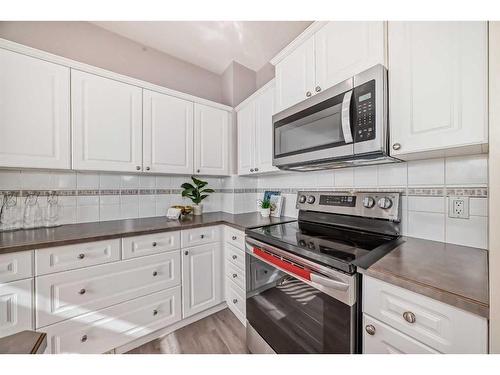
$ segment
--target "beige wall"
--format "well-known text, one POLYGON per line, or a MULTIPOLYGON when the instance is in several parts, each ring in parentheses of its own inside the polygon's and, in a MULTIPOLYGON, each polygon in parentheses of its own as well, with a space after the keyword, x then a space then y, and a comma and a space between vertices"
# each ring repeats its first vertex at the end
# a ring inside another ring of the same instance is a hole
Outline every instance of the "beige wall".
POLYGON ((222 77, 209 71, 156 50, 144 47, 140 44, 86 22, 0 21, 0 37, 68 58, 176 90, 218 102, 222 102, 222 77))
POLYGON ((234 61, 226 68, 226 69, 222 75, 222 103, 235 107, 256 91, 256 73, 252 70, 234 61))
POLYGON ((275 67, 270 63, 268 63, 265 65, 260 69, 256 72, 256 85, 257 89, 261 88, 263 86, 268 82, 275 77, 275 67))
POLYGON ((490 110, 489 125, 489 222, 489 262, 490 270, 489 274, 490 296, 490 352, 500 354, 500 115, 500 108, 498 104, 500 103, 500 22, 489 22, 489 55, 490 59, 489 64, 490 77, 489 86, 490 99, 489 106, 490 110))

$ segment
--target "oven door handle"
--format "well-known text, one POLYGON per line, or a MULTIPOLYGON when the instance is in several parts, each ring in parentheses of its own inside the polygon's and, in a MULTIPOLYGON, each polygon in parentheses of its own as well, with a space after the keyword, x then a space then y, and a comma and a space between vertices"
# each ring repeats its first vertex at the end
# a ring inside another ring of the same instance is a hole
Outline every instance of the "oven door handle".
POLYGON ((311 272, 310 277, 310 281, 313 283, 321 285, 321 286, 342 291, 344 291, 348 290, 349 286, 349 284, 343 282, 330 279, 311 272))
POLYGON ((345 93, 342 103, 341 110, 341 124, 344 140, 346 144, 353 143, 353 138, 351 129, 350 118, 350 105, 353 91, 351 90, 345 93))

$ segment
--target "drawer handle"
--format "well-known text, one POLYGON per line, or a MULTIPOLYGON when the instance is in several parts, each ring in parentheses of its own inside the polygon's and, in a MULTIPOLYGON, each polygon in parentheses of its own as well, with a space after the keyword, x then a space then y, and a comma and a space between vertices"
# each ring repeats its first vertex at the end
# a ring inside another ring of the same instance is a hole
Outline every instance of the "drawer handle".
POLYGON ((233 304, 235 304, 239 301, 236 299, 234 299, 232 300, 233 304))
POLYGON ((154 309, 156 310, 153 310, 153 314, 154 316, 158 315, 158 310, 154 309))
POLYGON ((201 234, 200 237, 202 239, 206 236, 203 234, 201 234))
POLYGON ((157 242, 153 242, 152 245, 154 247, 158 246, 157 245, 157 242))
POLYGON ((237 278, 237 274, 235 273, 233 273, 232 276, 233 278, 237 278))
POLYGON ((414 323, 416 322, 416 318, 415 314, 409 311, 407 311, 403 313, 403 318, 409 323, 414 323))
POLYGON ((153 271, 152 275, 155 277, 159 274, 158 273, 157 271, 153 271))
POLYGON ((366 325, 365 328, 366 332, 370 335, 374 335, 376 331, 375 327, 372 325, 366 325))
POLYGON ((88 338, 87 335, 83 335, 80 340, 83 344, 84 343, 86 342, 88 338))
POLYGON ((235 256, 234 254, 232 257, 233 260, 236 260, 237 258, 236 254, 235 256))
POLYGON ((237 240, 237 237, 236 236, 232 236, 232 240, 237 240))
POLYGON ((85 258, 85 254, 81 253, 78 255, 78 259, 84 259, 85 258))
POLYGON ((82 288, 82 290, 81 288, 79 292, 77 292, 81 295, 84 295, 86 293, 86 289, 82 288))

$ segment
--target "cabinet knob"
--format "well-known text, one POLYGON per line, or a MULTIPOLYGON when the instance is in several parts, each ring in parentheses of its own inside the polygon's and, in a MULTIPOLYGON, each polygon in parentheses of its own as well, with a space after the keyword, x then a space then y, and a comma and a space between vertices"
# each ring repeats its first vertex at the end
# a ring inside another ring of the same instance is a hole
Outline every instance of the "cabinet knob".
POLYGON ((321 87, 320 86, 316 86, 315 89, 316 92, 320 92, 321 91, 321 87))
POLYGON ((147 169, 145 170, 150 171, 151 168, 149 166, 145 168, 147 169))
POLYGON ((409 323, 414 323, 416 322, 416 318, 415 314, 409 311, 407 311, 403 313, 403 318, 409 323))
POLYGON ((253 167, 251 170, 250 168, 250 172, 254 172, 254 171, 253 167))
POLYGON ((201 234, 200 237, 202 239, 206 236, 203 234, 201 234))
POLYGON ((309 91, 306 92, 306 97, 311 97, 312 95, 313 94, 309 91))
POLYGON ((157 245, 157 242, 153 242, 152 245, 154 247, 158 246, 157 245))
POLYGON ((372 325, 366 325, 365 328, 366 332, 370 335, 374 335, 376 331, 375 327, 372 325))
POLYGON ((185 250, 184 255, 188 255, 189 253, 190 252, 186 251, 185 250))
POLYGON ((141 170, 141 167, 140 166, 136 166, 136 170, 139 170, 137 171, 141 170))
POLYGON ((152 277, 156 277, 158 274, 158 272, 157 271, 153 271, 152 275, 154 276, 152 277))
POLYGON ((84 343, 86 342, 88 338, 87 335, 83 335, 80 340, 83 344, 84 343))
POLYGON ((394 143, 392 147, 394 149, 392 150, 397 150, 401 149, 401 144, 399 143, 394 143))
POLYGON ((233 304, 235 304, 239 301, 236 299, 234 299, 232 300, 233 304))
POLYGON ((200 173, 200 169, 197 169, 197 173, 200 173))
POLYGON ((259 169, 260 168, 255 168, 254 170, 256 173, 259 169))
POLYGON ((81 295, 82 295, 86 293, 86 289, 82 288, 78 293, 81 295))
POLYGON ((158 315, 158 310, 154 309, 156 310, 153 310, 153 314, 154 316, 158 315))
POLYGON ((235 256, 234 254, 232 257, 233 260, 236 260, 237 258, 236 254, 235 256))
POLYGON ((232 276, 233 278, 237 278, 237 274, 233 273, 232 276))
POLYGON ((81 253, 78 255, 78 259, 84 259, 85 258, 85 254, 81 253))
POLYGON ((238 238, 236 236, 232 236, 232 240, 236 240, 238 238))

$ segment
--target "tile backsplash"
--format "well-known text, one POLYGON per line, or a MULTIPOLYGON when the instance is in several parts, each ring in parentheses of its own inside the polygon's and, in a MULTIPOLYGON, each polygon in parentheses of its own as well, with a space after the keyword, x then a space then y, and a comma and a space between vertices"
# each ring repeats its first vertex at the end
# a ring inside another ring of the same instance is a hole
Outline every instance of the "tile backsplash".
MULTIPOLYGON (((285 198, 283 215, 296 217, 295 199, 297 191, 303 189, 318 189, 344 191, 357 190, 397 190, 403 194, 402 227, 404 235, 483 248, 487 248, 488 227, 487 196, 488 191, 487 154, 414 161, 403 163, 312 172, 284 172, 256 177, 202 177, 217 191, 203 202, 205 212, 220 211, 235 213, 253 212, 257 210, 256 202, 266 190, 279 190, 285 198), (470 200, 470 219, 448 218, 447 196, 467 196, 470 200)), ((123 174, 16 170, 0 170, 0 191, 14 191, 22 195, 31 190, 43 191, 59 190, 62 223, 88 222, 165 215, 167 208, 174 204, 189 204, 189 200, 181 198, 180 184, 189 180, 189 176, 179 176, 123 174)), ((47 199, 41 195, 39 204, 44 205, 47 199)), ((19 198, 20 205, 24 199, 19 198)))

